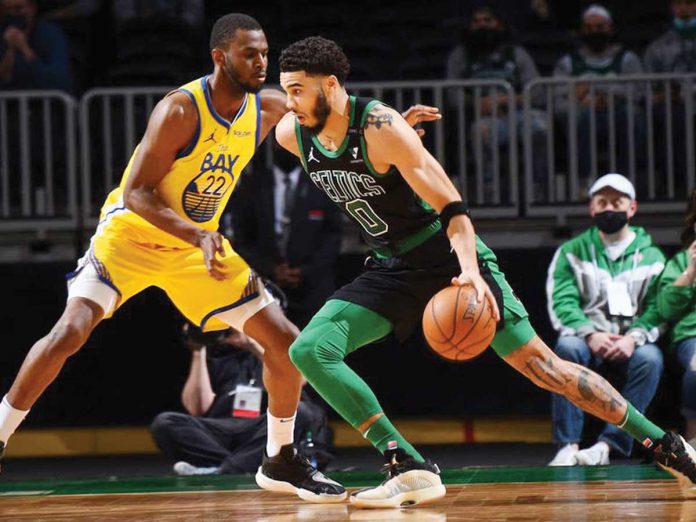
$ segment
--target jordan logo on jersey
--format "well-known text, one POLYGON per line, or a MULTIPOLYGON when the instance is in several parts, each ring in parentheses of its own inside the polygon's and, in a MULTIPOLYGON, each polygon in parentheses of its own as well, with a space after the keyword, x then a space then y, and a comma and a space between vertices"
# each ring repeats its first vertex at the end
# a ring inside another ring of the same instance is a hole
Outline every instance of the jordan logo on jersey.
POLYGON ((215 158, 213 153, 208 152, 201 163, 199 174, 188 183, 182 197, 182 207, 187 216, 193 221, 199 223, 207 222, 214 218, 225 195, 232 186, 234 181, 233 167, 240 155, 233 156, 229 154, 218 154, 215 158))
POLYGON ((214 143, 218 143, 217 142, 214 137, 215 133, 215 131, 213 131, 208 138, 204 140, 204 143, 209 141, 213 141, 214 143))
POLYGON ((311 162, 313 160, 317 162, 321 162, 314 156, 314 147, 310 147, 310 152, 308 156, 307 163, 311 162))

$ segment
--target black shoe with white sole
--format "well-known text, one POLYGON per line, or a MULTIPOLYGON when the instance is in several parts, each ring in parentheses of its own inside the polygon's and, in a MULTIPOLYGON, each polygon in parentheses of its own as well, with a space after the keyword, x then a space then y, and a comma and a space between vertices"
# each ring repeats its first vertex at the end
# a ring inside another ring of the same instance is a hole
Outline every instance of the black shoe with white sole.
POLYGON ((400 448, 388 450, 384 453, 386 463, 383 470, 386 474, 385 480, 378 486, 361 490, 352 494, 349 502, 356 507, 367 508, 397 508, 432 502, 445 496, 446 490, 439 476, 440 471, 437 465, 429 461, 421 462, 416 460, 400 448))
POLYGON ((671 432, 667 432, 662 439, 658 441, 654 451, 655 459, 659 466, 677 478, 684 492, 691 496, 696 496, 696 451, 681 436, 671 432))
POLYGON ((269 457, 264 453, 262 463, 257 472, 255 478, 258 486, 268 491, 297 494, 300 498, 312 502, 322 503, 341 502, 347 497, 345 488, 338 483, 326 477, 312 466, 306 458, 299 454, 293 445, 289 444, 281 447, 281 451, 277 456, 269 457))

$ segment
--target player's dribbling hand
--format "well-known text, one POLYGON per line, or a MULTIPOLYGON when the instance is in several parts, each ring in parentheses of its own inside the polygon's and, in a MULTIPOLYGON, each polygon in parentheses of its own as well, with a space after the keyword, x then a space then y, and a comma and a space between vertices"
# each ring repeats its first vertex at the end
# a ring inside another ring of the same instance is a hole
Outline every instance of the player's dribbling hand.
POLYGON ((209 273, 215 280, 226 280, 228 276, 221 271, 225 265, 216 258, 216 254, 220 254, 221 258, 225 256, 223 244, 223 236, 217 232, 202 231, 197 242, 197 246, 203 251, 204 261, 206 267, 209 273))
POLYGON ((477 302, 481 303, 483 298, 487 298, 496 322, 500 321, 500 312, 495 298, 487 283, 484 280, 477 269, 471 269, 469 270, 463 270, 461 274, 457 277, 452 278, 451 283, 452 285, 457 286, 472 285, 476 291, 477 297, 477 302))
MULTIPOLYGON (((440 120, 442 116, 439 111, 439 108, 420 104, 417 104, 410 107, 404 112, 402 114, 407 123, 412 127, 422 122, 440 120)), ((425 130, 421 129, 416 129, 417 134, 421 137, 425 135, 425 130)))

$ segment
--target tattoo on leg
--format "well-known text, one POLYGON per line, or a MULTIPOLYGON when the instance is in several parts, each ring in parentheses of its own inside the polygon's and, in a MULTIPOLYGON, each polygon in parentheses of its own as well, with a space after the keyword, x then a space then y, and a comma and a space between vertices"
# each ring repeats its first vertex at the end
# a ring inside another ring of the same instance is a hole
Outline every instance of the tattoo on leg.
POLYGON ((578 389, 582 397, 589 402, 593 402, 596 398, 594 394, 588 381, 589 371, 582 369, 578 377, 578 389))
POLYGON ((527 361, 525 365, 529 373, 539 382, 551 390, 556 390, 565 384, 563 381, 558 380, 551 375, 549 373, 536 358, 531 361, 527 361))

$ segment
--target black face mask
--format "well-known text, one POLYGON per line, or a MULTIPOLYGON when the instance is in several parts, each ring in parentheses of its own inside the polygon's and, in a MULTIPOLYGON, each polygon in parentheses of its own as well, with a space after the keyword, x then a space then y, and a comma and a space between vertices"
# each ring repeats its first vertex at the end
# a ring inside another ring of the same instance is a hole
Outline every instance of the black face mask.
POLYGON ((606 234, 612 234, 618 232, 628 222, 627 211, 605 211, 594 215, 593 219, 598 229, 606 234))
POLYGON ((468 42, 471 47, 475 49, 492 49, 499 45, 503 41, 504 35, 503 31, 492 29, 479 29, 470 32, 468 42))
POLYGON ((603 51, 610 45, 612 37, 611 33, 601 32, 592 32, 590 33, 582 34, 581 37, 582 42, 594 53, 599 53, 603 51))

